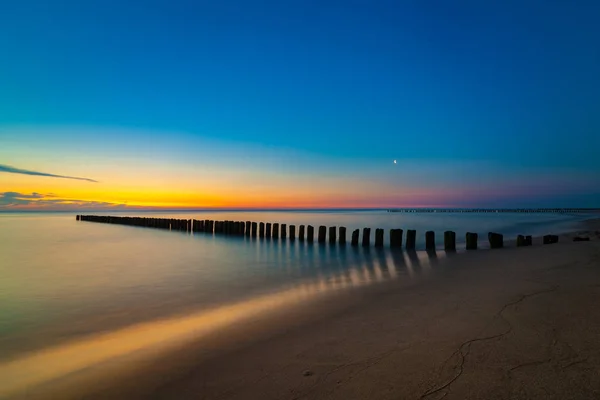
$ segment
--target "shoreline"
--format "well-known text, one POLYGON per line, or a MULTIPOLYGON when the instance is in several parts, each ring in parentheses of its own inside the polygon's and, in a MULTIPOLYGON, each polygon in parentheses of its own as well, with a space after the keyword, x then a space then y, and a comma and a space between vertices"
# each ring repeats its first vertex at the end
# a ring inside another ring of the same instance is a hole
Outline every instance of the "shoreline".
MULTIPOLYGON (((594 312, 600 288, 600 234, 600 219, 589 219, 584 224, 592 241, 580 243, 562 240, 558 244, 469 252, 412 265, 422 273, 412 281, 390 281, 330 294, 264 315, 258 315, 200 340, 172 348, 168 354, 147 354, 141 358, 129 357, 56 380, 29 391, 27 398, 128 398, 230 398, 234 399, 327 398, 335 399, 384 398, 515 398, 594 398, 599 396, 600 378, 592 371, 600 366, 600 341, 594 327, 600 326, 600 317, 594 312)), ((560 235, 566 239, 582 231, 560 235)))

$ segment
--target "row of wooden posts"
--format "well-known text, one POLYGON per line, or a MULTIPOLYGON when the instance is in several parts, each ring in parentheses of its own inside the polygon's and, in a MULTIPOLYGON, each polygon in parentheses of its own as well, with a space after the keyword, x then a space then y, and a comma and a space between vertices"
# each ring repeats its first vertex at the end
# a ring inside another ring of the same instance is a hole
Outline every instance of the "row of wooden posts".
MULTIPOLYGON (((132 217, 85 215, 77 215, 76 220, 81 221, 96 222, 175 230, 199 233, 209 233, 266 238, 287 238, 301 241, 314 242, 315 228, 311 225, 299 225, 296 237, 296 225, 244 221, 226 221, 132 217)), ((345 245, 347 240, 347 227, 319 226, 317 233, 317 242, 345 245)), ((389 243, 391 248, 402 248, 404 233, 403 229, 389 229, 389 243)), ((445 231, 444 236, 444 249, 448 251, 456 251, 456 233, 452 231, 445 231)), ((504 248, 504 238, 502 234, 494 233, 488 233, 488 239, 491 248, 504 248)), ((416 230, 407 230, 404 246, 408 250, 414 250, 416 246, 416 230)), ((474 250, 478 248, 479 234, 470 232, 466 236, 466 250, 474 250)), ((426 231, 425 236, 425 246, 427 250, 436 250, 435 231, 426 231)), ((384 229, 375 229, 375 239, 374 246, 380 248, 384 246, 384 229)), ((370 247, 371 228, 363 228, 363 234, 360 243, 363 247, 370 247)), ((517 247, 532 246, 532 236, 518 235, 517 247)), ((358 246, 360 230, 356 229, 351 233, 350 242, 351 246, 358 246)), ((558 243, 558 236, 552 235, 546 235, 543 240, 544 244, 558 243)))

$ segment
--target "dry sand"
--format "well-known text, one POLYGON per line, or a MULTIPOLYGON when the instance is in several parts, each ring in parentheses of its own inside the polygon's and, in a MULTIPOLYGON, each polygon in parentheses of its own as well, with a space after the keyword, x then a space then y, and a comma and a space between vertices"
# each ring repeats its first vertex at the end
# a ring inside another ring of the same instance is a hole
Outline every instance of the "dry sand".
POLYGON ((590 235, 591 242, 571 242, 573 234, 562 236, 560 244, 470 252, 433 260, 410 281, 401 280, 337 292, 297 306, 254 317, 195 343, 134 363, 123 360, 106 367, 101 375, 74 374, 14 398, 33 398, 284 399, 600 399, 600 222, 589 221, 580 234, 590 235))

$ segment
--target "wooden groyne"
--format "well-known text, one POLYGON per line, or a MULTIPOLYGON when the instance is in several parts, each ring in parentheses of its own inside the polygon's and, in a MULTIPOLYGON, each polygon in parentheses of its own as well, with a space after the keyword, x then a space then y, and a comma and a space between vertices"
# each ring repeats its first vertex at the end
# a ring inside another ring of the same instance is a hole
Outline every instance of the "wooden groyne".
MULTIPOLYGON (((288 239, 288 225, 284 224, 247 221, 225 221, 134 217, 87 215, 76 215, 76 221, 83 221, 143 227, 186 232, 191 234, 202 233, 217 235, 248 237, 267 239, 288 239)), ((326 226, 320 225, 318 229, 317 242, 321 244, 337 244, 341 246, 346 246, 346 227, 326 226)), ((314 227, 310 225, 299 225, 296 237, 296 225, 289 225, 289 240, 314 243, 314 227)), ((359 243, 364 247, 371 247, 371 228, 364 227, 362 231, 362 240, 360 240, 360 230, 356 229, 351 233, 350 246, 358 247, 359 243)), ((404 229, 389 229, 389 248, 398 249, 403 247, 404 229)), ((443 238, 443 249, 450 252, 456 251, 456 233, 452 231, 445 231, 443 238)), ((404 245, 405 250, 416 250, 417 230, 407 230, 404 245)), ((488 238, 490 248, 497 249, 504 247, 504 236, 498 233, 490 232, 488 238)), ((478 233, 467 232, 465 237, 466 245, 466 250, 476 250, 478 246, 478 233)), ((429 252, 437 249, 435 231, 426 231, 425 236, 425 247, 429 252)), ((379 248, 384 247, 385 230, 375 229, 374 247, 379 248)), ((532 236, 518 235, 516 239, 517 247, 532 246, 532 236)), ((545 235, 543 239, 543 244, 553 244, 559 242, 559 237, 555 235, 545 235)))

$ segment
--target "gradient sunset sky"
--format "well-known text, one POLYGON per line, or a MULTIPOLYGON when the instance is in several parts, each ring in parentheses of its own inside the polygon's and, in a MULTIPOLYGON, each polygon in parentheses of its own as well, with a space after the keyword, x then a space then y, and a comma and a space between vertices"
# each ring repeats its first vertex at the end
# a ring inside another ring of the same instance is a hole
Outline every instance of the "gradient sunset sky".
POLYGON ((196 208, 211 207, 256 208, 289 208, 438 206, 457 207, 482 206, 600 207, 600 1, 285 1, 203 1, 25 0, 0 3, 0 210, 89 209, 140 207, 196 208))

